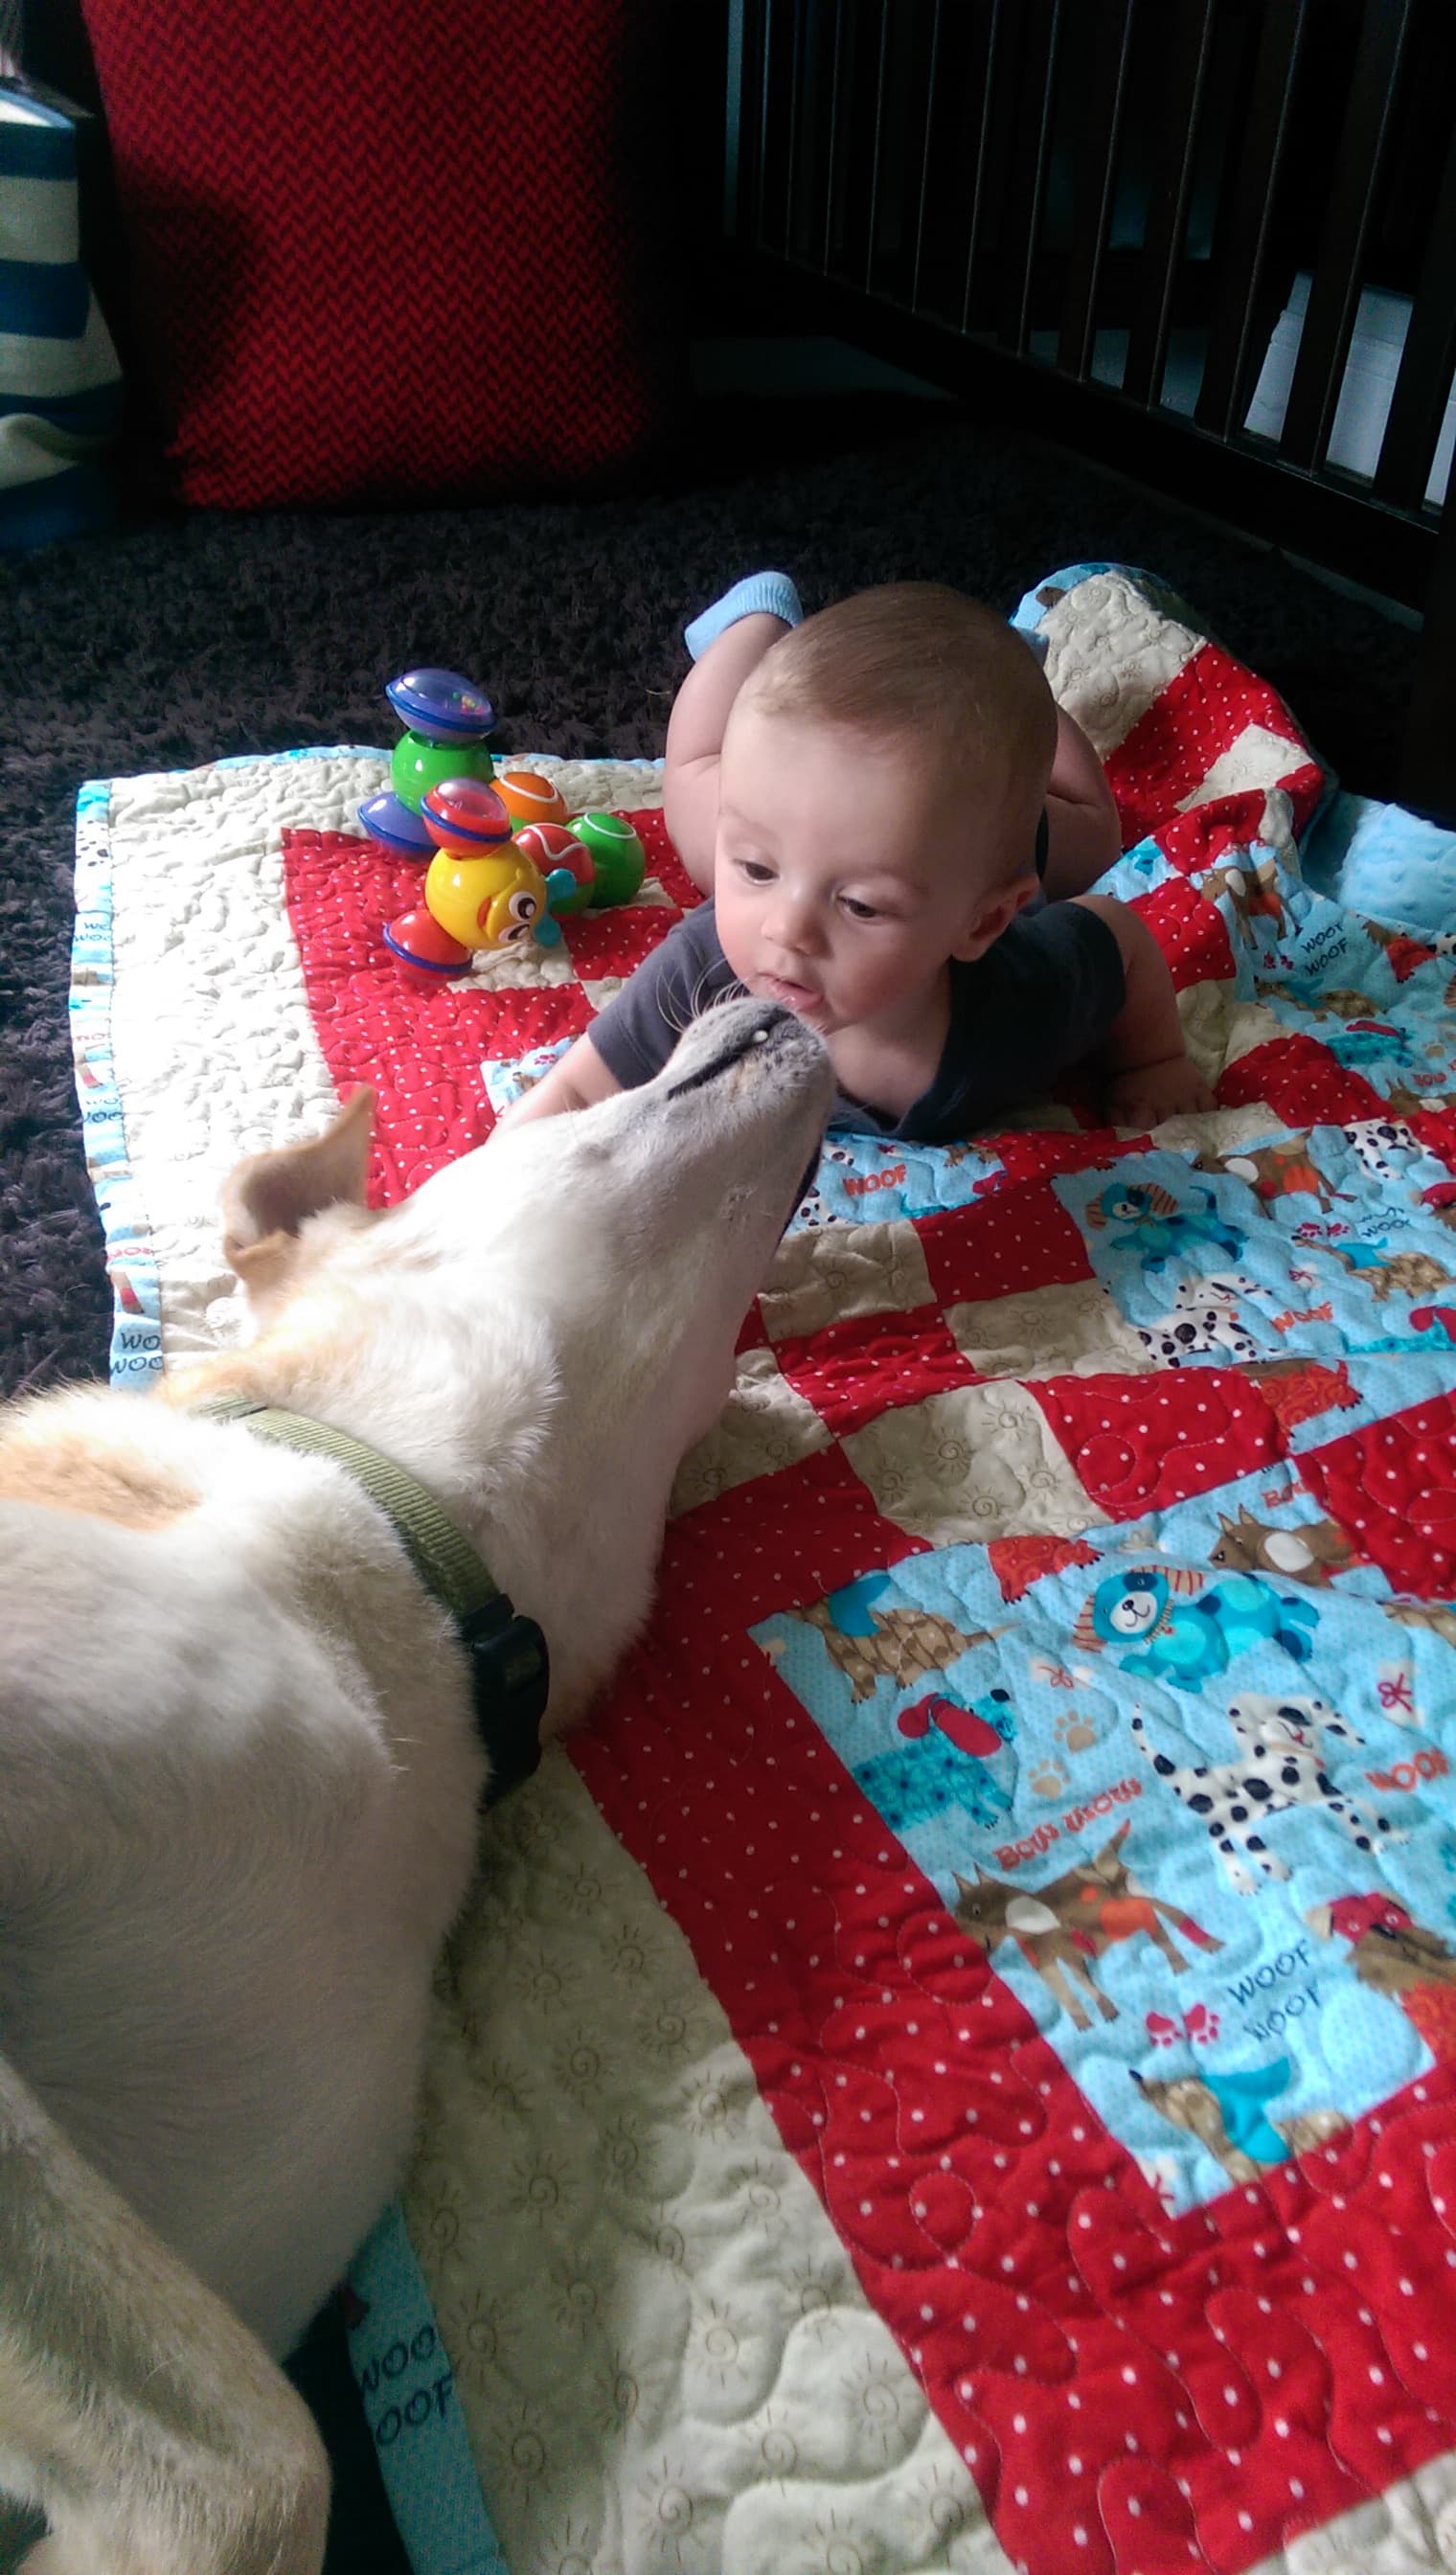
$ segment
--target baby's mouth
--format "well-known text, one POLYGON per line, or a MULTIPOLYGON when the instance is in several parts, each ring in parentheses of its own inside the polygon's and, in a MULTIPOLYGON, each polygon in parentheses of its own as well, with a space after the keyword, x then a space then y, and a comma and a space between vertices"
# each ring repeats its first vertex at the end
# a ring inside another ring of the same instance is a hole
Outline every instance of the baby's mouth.
POLYGON ((811 988, 769 975, 758 978, 759 996, 779 1003, 800 1016, 806 1016, 821 1004, 821 996, 811 988))

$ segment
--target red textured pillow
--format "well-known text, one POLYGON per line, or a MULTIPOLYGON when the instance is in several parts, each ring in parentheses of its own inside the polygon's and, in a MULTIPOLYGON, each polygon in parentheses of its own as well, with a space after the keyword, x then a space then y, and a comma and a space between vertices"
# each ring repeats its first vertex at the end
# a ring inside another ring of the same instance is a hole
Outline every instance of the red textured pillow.
POLYGON ((237 507, 478 497, 578 483, 628 459, 647 441, 659 413, 662 358, 643 325, 643 193, 625 140, 631 119, 646 151, 634 81, 648 14, 636 0, 355 0, 273 9, 231 0, 176 0, 160 15, 129 0, 84 0, 131 249, 136 321, 181 496, 196 504, 237 507))

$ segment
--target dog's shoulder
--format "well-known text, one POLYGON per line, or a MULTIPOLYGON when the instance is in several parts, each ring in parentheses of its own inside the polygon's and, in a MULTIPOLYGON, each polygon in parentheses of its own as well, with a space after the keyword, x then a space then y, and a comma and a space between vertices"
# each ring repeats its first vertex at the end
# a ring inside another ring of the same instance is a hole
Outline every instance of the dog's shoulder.
POLYGON ((88 1386, 13 1405, 0 1413, 0 1502, 62 1510, 138 1530, 156 1530, 171 1524, 196 1507, 203 1493, 194 1443, 175 1433, 173 1416, 145 1397, 88 1386))

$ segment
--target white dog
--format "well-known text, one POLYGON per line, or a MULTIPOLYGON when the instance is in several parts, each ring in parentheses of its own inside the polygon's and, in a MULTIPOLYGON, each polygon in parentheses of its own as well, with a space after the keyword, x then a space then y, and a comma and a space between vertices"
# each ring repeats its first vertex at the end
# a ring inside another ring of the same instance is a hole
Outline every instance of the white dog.
POLYGON ((193 1407, 239 1396, 334 1426, 397 1462, 435 1498, 551 1650, 548 1733, 580 1714, 647 1612, 671 1481, 683 1453, 722 1408, 736 1327, 786 1218, 827 1109, 832 1081, 819 1040, 771 1005, 741 1001, 695 1024, 658 1080, 582 1114, 523 1124, 437 1176, 393 1213, 364 1210, 370 1096, 356 1098, 321 1142, 244 1164, 226 1198, 229 1257, 248 1288, 259 1334, 245 1349, 203 1360, 159 1400, 87 1388, 14 1409, 0 1431, 0 2487, 49 2516, 26 2575, 313 2575, 324 2547, 328 2474, 311 2420, 271 2358, 296 2340, 398 2181, 412 2134, 433 1962, 468 1884, 486 1766, 461 1636, 371 1491, 345 1466, 193 1407))

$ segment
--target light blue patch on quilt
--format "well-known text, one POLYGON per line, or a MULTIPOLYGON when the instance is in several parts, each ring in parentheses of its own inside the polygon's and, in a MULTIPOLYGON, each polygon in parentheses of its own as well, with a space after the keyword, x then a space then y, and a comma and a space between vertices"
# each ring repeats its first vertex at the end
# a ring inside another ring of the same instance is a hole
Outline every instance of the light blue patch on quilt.
POLYGON ((1340 1589, 1211 1564, 1239 1510, 1275 1539, 1317 1531, 1321 1514, 1284 1472, 1271 1498, 1262 1473, 1077 1543, 1084 1560, 1043 1575, 1008 1607, 983 1547, 921 1552, 800 1612, 775 1612, 753 1637, 1087 2097, 1175 2209, 1198 2205, 1378 2104, 1431 2061, 1418 2007, 1407 2012, 1399 1978, 1367 1979, 1355 1959, 1370 1905, 1451 1949, 1456 1843, 1445 1732, 1456 1697, 1456 1652, 1440 1634, 1393 1617, 1388 1583, 1373 1566, 1342 1572, 1340 1589), (1265 1803, 1245 1803, 1250 1775, 1268 1791, 1265 1803))
POLYGON ((1396 806, 1340 792, 1328 800, 1305 839, 1301 855, 1306 880, 1316 891, 1353 911, 1427 938, 1456 935, 1456 834, 1396 806))
POLYGON ((519 1058, 503 1059, 485 1058, 479 1066, 488 1099, 497 1118, 523 1097, 566 1055, 574 1041, 564 1039, 526 1052, 519 1058))

